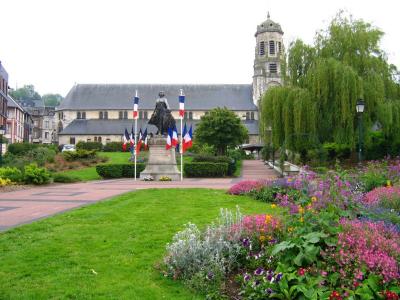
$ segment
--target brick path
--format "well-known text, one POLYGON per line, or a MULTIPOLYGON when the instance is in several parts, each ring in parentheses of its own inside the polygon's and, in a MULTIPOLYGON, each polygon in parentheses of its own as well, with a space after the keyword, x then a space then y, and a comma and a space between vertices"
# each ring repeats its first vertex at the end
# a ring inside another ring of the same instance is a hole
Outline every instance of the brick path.
POLYGON ((185 178, 183 182, 151 182, 135 181, 132 179, 127 179, 105 180, 71 184, 56 184, 0 194, 0 231, 22 224, 27 223, 81 206, 99 201, 130 191, 139 189, 158 188, 200 188, 227 189, 236 182, 245 179, 272 179, 276 177, 275 173, 264 165, 261 161, 243 161, 242 177, 238 178, 196 179, 185 178))

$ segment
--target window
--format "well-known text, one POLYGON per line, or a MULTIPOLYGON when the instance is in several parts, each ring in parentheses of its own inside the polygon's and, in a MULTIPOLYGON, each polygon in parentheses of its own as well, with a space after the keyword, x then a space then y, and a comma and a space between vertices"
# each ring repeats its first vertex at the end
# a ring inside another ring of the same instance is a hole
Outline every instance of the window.
POLYGON ((255 120, 255 117, 254 112, 251 112, 250 116, 251 120, 255 120))
POLYGON ((45 139, 48 139, 49 135, 49 133, 47 132, 45 132, 45 139))
POLYGON ((184 119, 191 119, 189 120, 193 119, 193 113, 191 112, 185 112, 184 115, 184 119))
POLYGON ((280 54, 282 51, 282 47, 281 42, 278 42, 278 53, 280 54))
POLYGON ((81 117, 82 119, 86 119, 86 112, 82 112, 81 117))
POLYGON ((119 119, 122 119, 123 117, 123 112, 121 111, 119 111, 119 119))
POLYGON ((108 143, 112 141, 110 140, 112 139, 108 138, 106 139, 106 143, 108 143))
POLYGON ((277 73, 277 64, 273 63, 272 63, 270 64, 269 65, 269 69, 270 73, 275 73, 273 74, 277 73))
POLYGON ((103 113, 101 110, 99 113, 99 119, 103 119, 103 113))
POLYGON ((246 120, 250 120, 250 112, 246 112, 246 120))
POLYGON ((48 129, 49 127, 49 122, 47 119, 45 122, 45 128, 48 129))
POLYGON ((77 112, 77 119, 81 119, 81 112, 77 112))
POLYGON ((192 120, 193 118, 193 113, 191 112, 189 112, 189 119, 192 120))
POLYGON ((263 41, 261 41, 259 47, 259 55, 264 55, 265 53, 265 42, 263 41))
POLYGON ((275 41, 269 41, 269 54, 271 55, 275 55, 276 53, 275 45, 275 41))
POLYGON ((87 142, 91 142, 91 138, 87 138, 87 142))
POLYGON ((108 119, 108 113, 106 110, 104 113, 104 119, 108 119))
POLYGON ((75 144, 75 137, 70 137, 70 144, 75 144))
POLYGON ((148 119, 148 112, 146 111, 144 111, 144 113, 143 117, 144 115, 143 119, 148 119))
POLYGON ((128 112, 126 111, 123 112, 123 117, 124 119, 128 119, 128 112))
POLYGON ((102 137, 100 136, 97 137, 96 135, 94 138, 94 142, 102 142, 102 137))

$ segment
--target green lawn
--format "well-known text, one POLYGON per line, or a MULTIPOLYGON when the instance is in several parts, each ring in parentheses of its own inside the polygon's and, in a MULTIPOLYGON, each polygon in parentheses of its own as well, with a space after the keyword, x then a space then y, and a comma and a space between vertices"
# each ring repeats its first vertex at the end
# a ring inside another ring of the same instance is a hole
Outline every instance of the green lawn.
POLYGON ((30 224, 0 234, 0 299, 204 299, 199 295, 194 295, 179 282, 163 277, 154 267, 156 263, 161 261, 165 251, 165 244, 170 241, 174 233, 183 228, 183 224, 190 222, 203 226, 217 218, 220 207, 234 209, 238 204, 244 213, 264 213, 270 211, 269 205, 244 197, 229 196, 223 191, 200 189, 163 189, 159 190, 143 190, 116 197, 110 201, 102 202, 30 224))

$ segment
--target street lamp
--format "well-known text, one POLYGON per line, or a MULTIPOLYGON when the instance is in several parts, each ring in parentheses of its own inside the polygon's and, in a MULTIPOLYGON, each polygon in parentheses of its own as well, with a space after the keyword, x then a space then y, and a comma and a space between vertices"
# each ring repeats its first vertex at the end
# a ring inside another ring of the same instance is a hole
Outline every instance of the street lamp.
POLYGON ((3 140, 3 136, 5 133, 5 127, 4 125, 0 125, 0 168, 2 165, 2 155, 3 143, 2 145, 3 140))
POLYGON ((365 104, 364 100, 360 99, 359 99, 356 104, 356 110, 358 114, 358 118, 359 136, 359 141, 358 160, 359 164, 361 164, 362 159, 362 155, 363 133, 362 135, 363 131, 362 116, 364 111, 365 105, 365 104))

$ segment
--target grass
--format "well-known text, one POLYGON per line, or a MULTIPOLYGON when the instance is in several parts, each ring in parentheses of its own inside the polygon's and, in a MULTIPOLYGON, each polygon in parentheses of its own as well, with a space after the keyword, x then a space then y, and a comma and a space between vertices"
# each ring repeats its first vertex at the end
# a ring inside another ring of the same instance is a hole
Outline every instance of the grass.
POLYGON ((267 204, 244 197, 231 196, 222 191, 199 189, 155 189, 128 193, 108 201, 102 202, 20 227, 0 234, 0 299, 203 299, 204 296, 193 294, 179 282, 163 277, 154 267, 164 256, 166 243, 170 241, 175 232, 182 229, 184 223, 191 222, 203 227, 218 216, 220 207, 233 209, 239 204, 243 213, 265 213, 271 210, 267 204))

